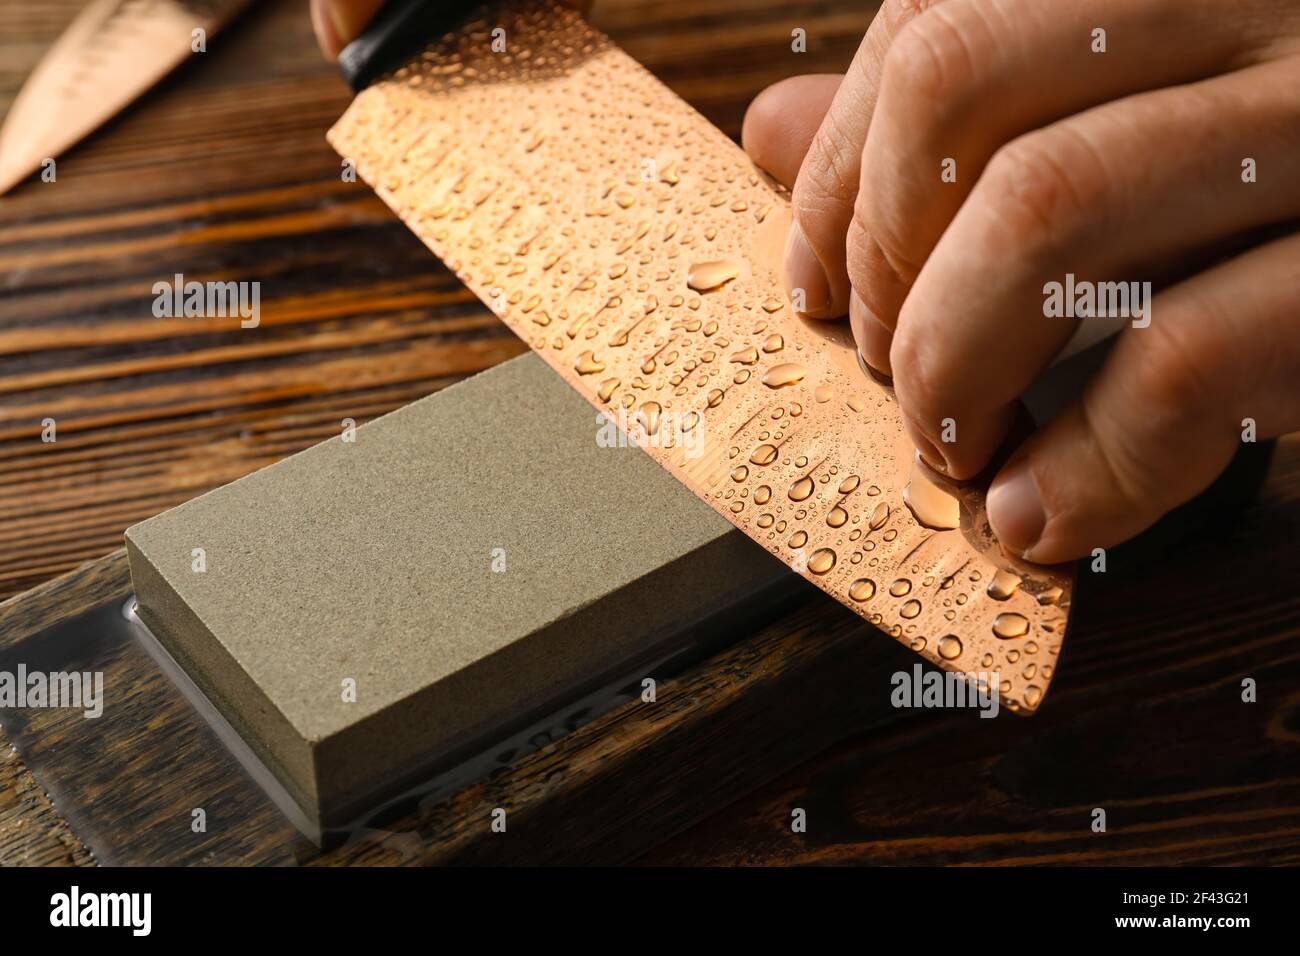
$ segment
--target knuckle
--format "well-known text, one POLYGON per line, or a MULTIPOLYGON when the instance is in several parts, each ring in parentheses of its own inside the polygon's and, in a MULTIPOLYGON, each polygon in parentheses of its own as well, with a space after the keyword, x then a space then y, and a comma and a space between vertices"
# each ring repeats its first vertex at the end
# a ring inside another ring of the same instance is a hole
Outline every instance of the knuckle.
POLYGON ((864 183, 855 203, 853 228, 847 237, 851 261, 856 243, 859 262, 875 275, 887 275, 890 279, 911 285, 920 273, 921 265, 904 251, 905 247, 902 237, 907 231, 906 224, 897 223, 898 216, 888 202, 878 202, 877 188, 870 183, 864 183))
POLYGON ((997 217, 1017 243, 1057 248, 1071 237, 1096 209, 1095 197, 1099 190, 1088 185, 1088 178, 1070 158, 1063 158, 1056 137, 1041 132, 1022 137, 1003 147, 995 153, 977 187, 980 203, 997 217))
MULTIPOLYGON (((862 289, 871 284, 871 271, 868 264, 876 249, 877 245, 859 210, 856 210, 847 230, 845 244, 847 270, 851 284, 861 293, 862 289)), ((863 298, 867 305, 871 307, 871 302, 863 298)))
POLYGON ((810 212, 823 213, 827 203, 843 206, 854 202, 859 186, 860 146, 849 132, 843 128, 836 110, 832 108, 817 129, 796 182, 792 200, 797 209, 808 206, 810 212))
MULTIPOLYGON (((1084 401, 1083 412, 1092 453, 1087 457, 1098 464, 1106 483, 1113 491, 1109 498, 1113 508, 1123 511, 1139 508, 1145 511, 1154 503, 1164 499, 1166 491, 1151 469, 1149 449, 1144 452, 1124 424, 1099 419, 1089 402, 1084 401)), ((1068 511, 1072 506, 1070 501, 1056 501, 1055 507, 1068 511)))
POLYGON ((1225 374, 1231 362, 1218 339, 1197 333, 1205 324, 1194 315, 1181 315, 1173 322, 1154 322, 1145 329, 1124 331, 1116 349, 1128 349, 1123 380, 1114 380, 1104 389, 1085 389, 1081 405, 1090 456, 1112 494, 1116 509, 1160 514, 1198 492, 1229 459, 1239 439, 1226 408, 1235 386, 1225 374))
POLYGON ((887 251, 875 232, 860 214, 855 215, 848 228, 845 245, 847 271, 851 285, 869 311, 887 326, 894 326, 897 312, 908 289, 914 282, 919 269, 887 251))
POLYGON ((1175 323, 1154 323, 1145 329, 1133 331, 1133 335, 1142 335, 1147 345, 1148 360, 1139 364, 1136 371, 1135 393, 1148 407, 1148 412, 1163 433, 1175 430, 1183 423, 1210 409, 1216 400, 1215 350, 1202 345, 1187 330, 1202 327, 1203 323, 1184 321, 1175 323))
POLYGON ((1096 458, 1102 463, 1121 502, 1140 508, 1164 510, 1182 501, 1196 486, 1195 468, 1180 468, 1176 463, 1203 460, 1224 441, 1231 443, 1232 435, 1207 424, 1219 416, 1214 354, 1177 332, 1158 331, 1155 323, 1150 328, 1126 334, 1144 336, 1145 356, 1131 369, 1132 380, 1124 384, 1128 401, 1105 416, 1093 409, 1085 392, 1084 411, 1095 446, 1096 458))
POLYGON ((905 93, 911 101, 928 101, 944 103, 955 98, 967 86, 974 71, 970 39, 958 30, 951 19, 938 10, 932 10, 925 15, 913 18, 900 29, 885 55, 882 71, 882 87, 889 86, 905 93))
POLYGON ((906 25, 937 5, 942 0, 885 0, 880 11, 886 31, 887 36, 896 37, 906 25))

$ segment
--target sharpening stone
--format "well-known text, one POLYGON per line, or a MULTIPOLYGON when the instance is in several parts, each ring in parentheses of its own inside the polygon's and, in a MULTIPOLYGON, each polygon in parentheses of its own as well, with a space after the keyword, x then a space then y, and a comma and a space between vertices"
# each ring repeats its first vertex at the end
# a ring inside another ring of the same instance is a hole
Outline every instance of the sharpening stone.
POLYGON ((646 655, 717 612, 793 577, 786 566, 725 521, 637 447, 600 447, 597 412, 536 356, 525 355, 358 428, 351 443, 341 435, 128 529, 125 537, 140 618, 280 780, 314 825, 336 826, 413 774, 590 680, 646 655))

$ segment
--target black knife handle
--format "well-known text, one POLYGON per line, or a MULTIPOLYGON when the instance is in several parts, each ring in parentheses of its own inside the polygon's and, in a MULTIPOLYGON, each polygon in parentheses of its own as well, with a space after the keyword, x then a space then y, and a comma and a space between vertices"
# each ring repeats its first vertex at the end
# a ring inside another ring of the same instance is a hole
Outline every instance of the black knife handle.
POLYGON ((388 0, 362 34, 344 47, 338 58, 339 68, 352 89, 359 92, 380 76, 404 62, 435 38, 451 30, 481 0, 388 0))

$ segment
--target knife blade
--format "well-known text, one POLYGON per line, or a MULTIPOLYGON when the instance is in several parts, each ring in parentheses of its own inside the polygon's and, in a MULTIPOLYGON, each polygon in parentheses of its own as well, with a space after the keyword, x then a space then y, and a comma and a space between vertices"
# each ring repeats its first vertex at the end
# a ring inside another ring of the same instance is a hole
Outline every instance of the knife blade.
POLYGON ((427 246, 570 385, 637 439, 647 453, 736 527, 865 620, 940 668, 999 694, 1009 709, 1027 715, 1039 707, 1054 675, 1070 615, 1074 569, 1028 565, 1001 551, 983 509, 987 480, 948 485, 917 464, 891 391, 865 375, 845 324, 801 320, 782 288, 778 258, 790 218, 789 193, 761 174, 739 148, 605 37, 553 0, 505 0, 482 7, 395 68, 377 51, 356 85, 365 87, 329 134, 330 143, 427 246))
POLYGON ((198 29, 208 38, 248 4, 251 0, 93 0, 75 19, 44 56, 15 99, 0 130, 0 196, 99 127, 190 56, 198 29))

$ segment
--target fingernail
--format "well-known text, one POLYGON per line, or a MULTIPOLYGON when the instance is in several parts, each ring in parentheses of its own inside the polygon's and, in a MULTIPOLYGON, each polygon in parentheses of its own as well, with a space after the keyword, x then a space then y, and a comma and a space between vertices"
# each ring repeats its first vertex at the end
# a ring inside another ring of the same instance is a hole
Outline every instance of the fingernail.
POLYGON ((1027 559, 1039 540, 1047 520, 1044 507, 1027 459, 1021 459, 996 477, 987 495, 986 505, 989 522, 1002 545, 1010 551, 1027 559))
POLYGON ((813 251, 798 223, 793 222, 789 231, 784 255, 783 276, 786 288, 798 311, 815 316, 825 311, 831 303, 829 280, 819 260, 813 251), (802 309, 799 300, 802 291, 802 309))
POLYGON ((885 375, 892 375, 889 359, 889 351, 892 340, 892 333, 867 307, 856 291, 852 291, 850 297, 849 315, 851 329, 860 354, 865 362, 876 371, 885 375))
POLYGON ((940 473, 947 473, 947 462, 935 446, 923 437, 917 438, 916 450, 921 459, 931 468, 940 473))
POLYGON ((946 458, 940 451, 921 431, 911 420, 905 417, 905 428, 918 454, 925 464, 935 471, 945 475, 948 470, 946 458))

